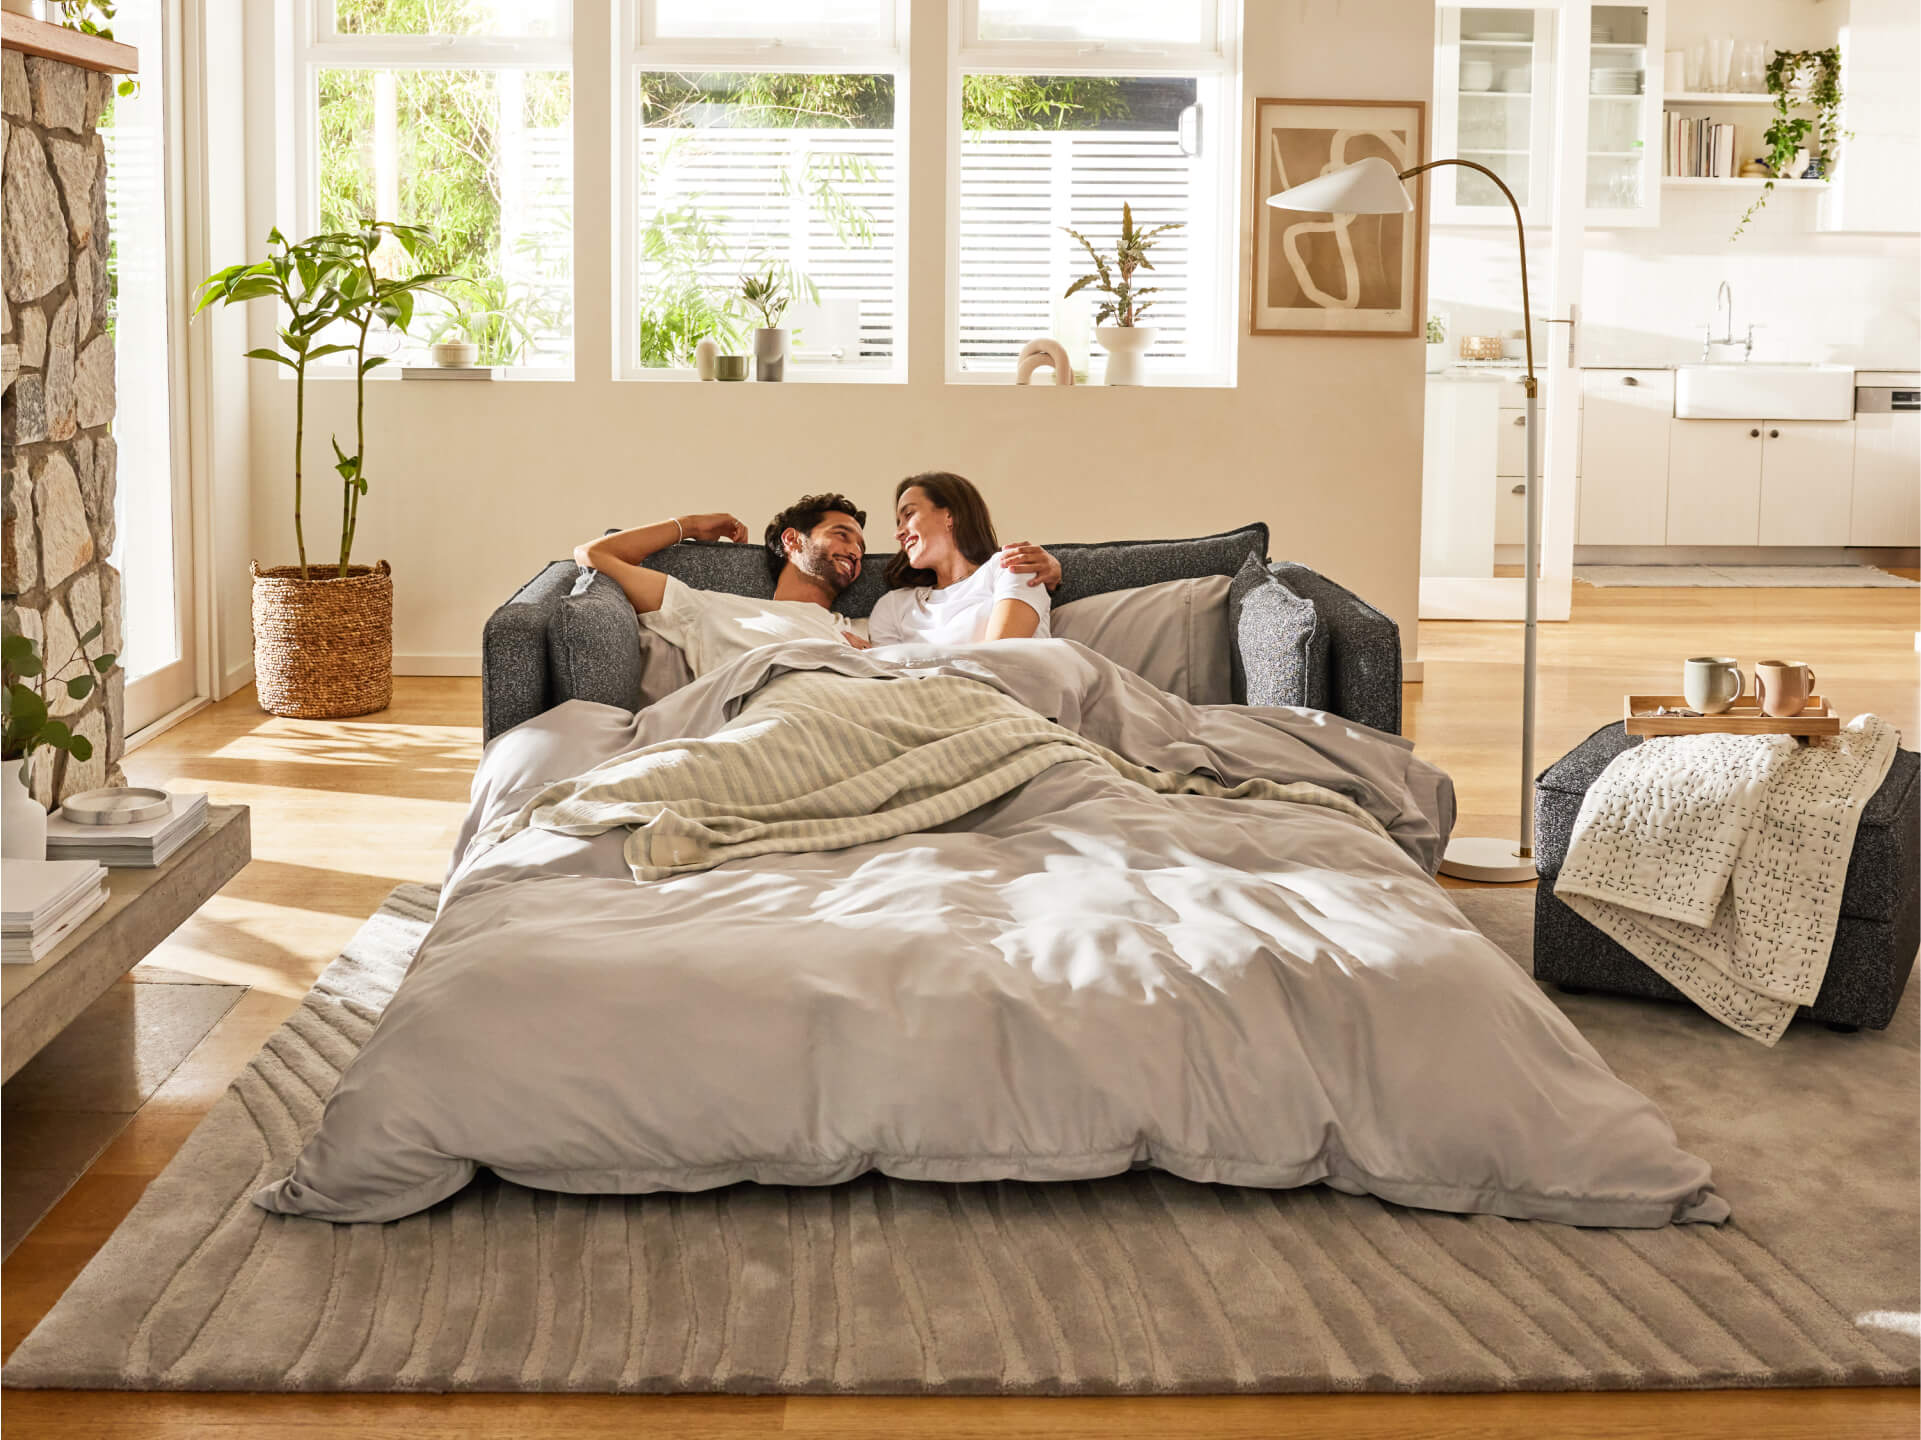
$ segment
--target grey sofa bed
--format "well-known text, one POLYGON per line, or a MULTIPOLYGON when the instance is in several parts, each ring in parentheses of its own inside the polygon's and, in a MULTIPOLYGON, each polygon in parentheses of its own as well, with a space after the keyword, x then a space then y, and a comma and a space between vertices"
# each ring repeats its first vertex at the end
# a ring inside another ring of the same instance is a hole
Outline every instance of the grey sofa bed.
MULTIPOLYGON (((641 657, 633 608, 615 583, 568 560, 549 563, 489 618, 483 634, 483 709, 486 740, 571 698, 633 707, 641 689, 641 657)), ((1268 572, 1315 608, 1313 643, 1302 647, 1306 663, 1266 677, 1285 703, 1316 706, 1374 728, 1398 734, 1401 721, 1401 656, 1398 626, 1351 592, 1303 565, 1275 561, 1268 572)), ((1049 545, 1062 565, 1063 581, 1054 598, 1056 606, 1098 594, 1179 579, 1236 575, 1249 555, 1267 557, 1266 525, 1253 525, 1216 535, 1185 539, 1049 545)), ((646 564, 698 588, 769 597, 774 584, 761 547, 685 543, 650 557, 646 564)), ((868 554, 860 578, 841 596, 840 610, 851 617, 866 616, 885 589, 882 575, 889 555, 868 554)), ((1272 666, 1248 652, 1245 663, 1272 666)))

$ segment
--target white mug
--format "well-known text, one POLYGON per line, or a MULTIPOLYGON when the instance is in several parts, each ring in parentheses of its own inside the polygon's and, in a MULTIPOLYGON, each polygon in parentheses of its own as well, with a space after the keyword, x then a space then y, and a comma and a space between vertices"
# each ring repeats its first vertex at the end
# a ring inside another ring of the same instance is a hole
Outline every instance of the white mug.
POLYGON ((1684 695, 1689 707, 1703 714, 1720 714, 1729 709, 1746 688, 1746 677, 1734 659, 1718 657, 1696 657, 1686 660, 1684 670, 1684 695))

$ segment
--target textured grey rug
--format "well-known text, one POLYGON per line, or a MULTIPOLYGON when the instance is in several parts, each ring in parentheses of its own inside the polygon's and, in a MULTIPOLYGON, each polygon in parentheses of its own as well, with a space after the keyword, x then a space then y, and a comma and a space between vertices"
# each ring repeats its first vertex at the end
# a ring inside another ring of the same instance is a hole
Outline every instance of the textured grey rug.
POLYGON ((1576 565, 1574 579, 1599 587, 1769 588, 1914 588, 1918 582, 1866 565, 1592 565, 1576 565))
MULTIPOLYGON (((938 1186, 869 1178, 826 1190, 738 1188, 687 1196, 583 1197, 528 1191, 486 1177, 429 1213, 385 1225, 338 1226, 262 1213, 247 1198, 258 1182, 284 1171, 343 1066, 370 1032, 431 916, 431 888, 399 888, 206 1119, 4 1371, 9 1386, 149 1389, 1015 1392, 1036 1393, 1534 1389, 1915 1383, 1917 1379, 1917 1009, 1911 992, 1891 1032, 1845 1037, 1799 1026, 1769 1051, 1682 1007, 1571 997, 1567 1009, 1622 1073, 1663 1103, 1685 1142, 1709 1158, 1736 1214, 1729 1226, 1606 1232, 1414 1211, 1320 1189, 1274 1192, 1201 1186, 1142 1171, 1091 1184, 938 1186)), ((1529 895, 1462 891, 1469 915, 1519 959, 1529 957, 1529 895)))

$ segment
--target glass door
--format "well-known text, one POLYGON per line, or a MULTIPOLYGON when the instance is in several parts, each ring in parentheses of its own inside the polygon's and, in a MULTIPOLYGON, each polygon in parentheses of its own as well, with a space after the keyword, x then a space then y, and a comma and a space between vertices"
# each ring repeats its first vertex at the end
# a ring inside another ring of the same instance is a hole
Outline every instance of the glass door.
MULTIPOLYGON (((1437 12, 1433 155, 1458 157, 1484 165, 1509 185, 1529 224, 1546 223, 1553 164, 1553 102, 1556 8, 1553 0, 1517 7, 1440 7, 1437 12)), ((1454 166, 1430 174, 1433 224, 1511 224, 1511 211, 1496 187, 1483 176, 1454 166)))
POLYGON ((1584 92, 1589 96, 1585 164, 1586 186, 1584 223, 1593 228, 1650 227, 1659 224, 1660 164, 1664 141, 1662 91, 1663 79, 1664 7, 1660 0, 1644 5, 1585 5, 1586 17, 1570 16, 1570 25, 1584 17, 1587 48, 1584 92))
POLYGON ((181 206, 169 202, 176 179, 177 98, 170 83, 178 49, 177 8, 170 5, 126 6, 115 19, 116 37, 138 49, 141 61, 138 92, 114 98, 109 118, 100 127, 107 158, 107 202, 112 248, 108 268, 117 375, 116 412, 112 427, 117 466, 115 547, 108 560, 121 574, 123 638, 119 653, 125 673, 124 732, 130 735, 195 698, 197 688, 188 469, 183 459, 174 358, 182 353, 184 318, 175 300, 186 293, 181 276, 181 206))

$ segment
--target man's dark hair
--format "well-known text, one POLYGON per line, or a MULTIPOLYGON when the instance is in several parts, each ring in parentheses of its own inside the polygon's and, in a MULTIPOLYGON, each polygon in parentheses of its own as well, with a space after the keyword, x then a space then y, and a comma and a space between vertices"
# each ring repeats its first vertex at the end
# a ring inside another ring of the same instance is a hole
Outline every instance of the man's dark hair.
POLYGON ((776 515, 769 523, 765 532, 765 541, 771 572, 777 580, 788 559, 782 537, 789 528, 795 529, 809 536, 828 514, 837 512, 849 515, 864 529, 867 514, 857 507, 846 497, 838 493, 824 493, 805 496, 776 515))

